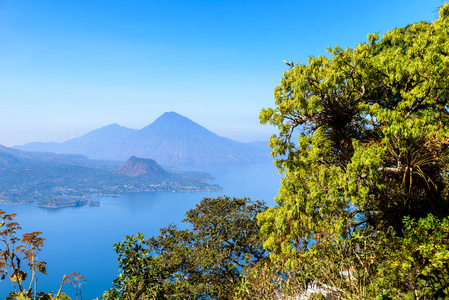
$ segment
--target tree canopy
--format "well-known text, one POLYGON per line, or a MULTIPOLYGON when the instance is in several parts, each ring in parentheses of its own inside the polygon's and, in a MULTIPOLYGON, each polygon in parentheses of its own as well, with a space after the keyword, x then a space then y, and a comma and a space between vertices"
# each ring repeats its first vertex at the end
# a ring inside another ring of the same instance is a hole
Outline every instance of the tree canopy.
MULTIPOLYGON (((340 274, 360 274, 364 281, 353 294, 369 292, 360 290, 363 285, 367 291, 369 278, 374 274, 381 274, 378 262, 387 261, 395 255, 385 256, 394 239, 407 239, 413 220, 424 219, 430 214, 439 220, 449 216, 448 185, 449 117, 449 3, 439 9, 439 18, 433 22, 420 22, 389 31, 380 39, 378 34, 370 34, 367 41, 352 49, 328 48, 329 56, 309 57, 307 64, 287 63, 290 67, 274 91, 276 108, 264 108, 260 115, 261 123, 276 125, 280 132, 271 138, 272 155, 278 157, 276 164, 284 176, 275 207, 267 210, 259 215, 262 232, 268 236, 264 246, 272 251, 272 259, 283 259, 292 268, 302 268, 301 275, 341 291, 349 289, 348 277, 340 274), (333 279, 318 276, 320 267, 335 274, 333 279)), ((416 288, 403 283, 395 286, 404 293, 416 288)), ((442 289, 447 292, 448 284, 431 289, 433 294, 442 289)), ((447 268, 448 258, 440 260, 441 269, 447 268)), ((447 238, 442 246, 448 249, 447 238)))
POLYGON ((122 272, 114 282, 113 287, 103 295, 103 299, 227 299, 232 296, 235 286, 239 283, 242 271, 252 266, 260 260, 266 257, 266 251, 262 246, 262 241, 256 215, 266 209, 262 201, 252 201, 246 198, 217 197, 219 198, 205 198, 195 208, 188 211, 183 222, 188 229, 179 229, 173 224, 160 230, 160 235, 146 240, 142 234, 128 237, 121 243, 114 244, 114 248, 119 256, 119 262, 122 272))

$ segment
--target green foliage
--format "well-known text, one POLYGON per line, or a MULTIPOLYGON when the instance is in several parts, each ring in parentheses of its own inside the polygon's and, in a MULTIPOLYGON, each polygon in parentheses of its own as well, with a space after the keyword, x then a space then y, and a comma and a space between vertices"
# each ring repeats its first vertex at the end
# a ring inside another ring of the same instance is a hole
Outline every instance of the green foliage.
POLYGON ((245 269, 242 273, 241 280, 234 292, 234 299, 244 300, 257 299, 257 300, 264 299, 268 300, 281 298, 281 297, 294 297, 306 289, 306 287, 296 274, 288 270, 279 262, 274 263, 268 258, 261 260, 249 268, 245 269))
POLYGON ((308 298, 308 299, 313 300, 326 300, 327 298, 321 293, 312 293, 308 298))
POLYGON ((262 246, 262 241, 256 215, 266 209, 262 201, 251 201, 246 198, 219 197, 214 199, 205 197, 195 208, 188 211, 183 222, 187 225, 187 229, 180 230, 174 224, 161 229, 159 236, 145 240, 142 234, 128 237, 121 243, 115 244, 114 248, 119 256, 119 262, 122 272, 113 283, 113 288, 103 294, 103 299, 225 299, 232 297, 234 289, 239 282, 242 270, 250 267, 265 257, 266 253, 262 246))
POLYGON ((114 244, 114 250, 118 255, 119 265, 122 272, 113 282, 113 287, 104 293, 103 298, 106 299, 161 299, 161 287, 163 279, 168 277, 161 272, 158 273, 158 267, 153 258, 144 246, 144 235, 138 232, 137 236, 127 236, 122 243, 114 244))
MULTIPOLYGON (((306 282, 313 282, 331 287, 344 297, 358 299, 381 296, 391 283, 379 281, 379 275, 387 272, 383 263, 389 256, 402 255, 394 246, 394 241, 411 235, 409 222, 402 223, 404 217, 419 220, 430 213, 439 218, 449 216, 448 188, 449 126, 449 20, 449 3, 440 8, 440 18, 431 23, 422 22, 389 31, 379 40, 379 35, 369 35, 367 43, 360 44, 354 49, 329 48, 329 57, 310 57, 307 64, 291 65, 274 92, 276 108, 263 109, 260 115, 261 123, 276 125, 280 132, 269 140, 273 156, 278 156, 276 164, 284 176, 275 208, 271 208, 259 215, 262 233, 267 236, 264 246, 272 251, 272 259, 285 262, 287 267, 298 272, 306 282), (300 134, 297 141, 291 140, 298 130, 300 134)), ((404 277, 395 281, 395 287, 404 291, 415 291, 417 286, 410 286, 412 279, 404 277)), ((429 264, 439 277, 446 278, 448 273, 442 264, 429 264)), ((411 265, 416 274, 424 274, 420 264, 416 262, 411 265)), ((444 261, 445 251, 429 250, 444 261)), ((424 247, 423 241, 419 240, 415 246, 424 247)), ((426 284, 418 289, 428 289, 426 284)))
POLYGON ((385 257, 385 266, 382 276, 386 286, 385 290, 394 295, 403 295, 402 298, 437 299, 447 299, 449 296, 449 217, 441 220, 430 214, 426 218, 416 219, 405 218, 403 236, 395 236, 391 238, 391 246, 387 249, 385 257), (386 285, 389 281, 390 285, 386 285))
POLYGON ((76 300, 79 295, 82 300, 80 287, 82 283, 86 281, 78 273, 74 273, 64 276, 57 294, 53 296, 53 292, 49 293, 38 291, 37 283, 39 278, 39 274, 47 274, 46 263, 38 260, 38 255, 43 246, 44 238, 40 237, 41 232, 24 233, 21 239, 17 238, 17 233, 21 228, 18 223, 14 221, 15 214, 6 214, 4 211, 0 210, 0 244, 0 283, 8 278, 12 286, 13 290, 6 299, 29 300, 34 300, 38 299, 45 300, 57 300, 72 299, 60 291, 65 283, 69 283, 75 286, 76 290, 76 300), (27 264, 29 271, 25 271, 22 267, 23 261, 27 264))

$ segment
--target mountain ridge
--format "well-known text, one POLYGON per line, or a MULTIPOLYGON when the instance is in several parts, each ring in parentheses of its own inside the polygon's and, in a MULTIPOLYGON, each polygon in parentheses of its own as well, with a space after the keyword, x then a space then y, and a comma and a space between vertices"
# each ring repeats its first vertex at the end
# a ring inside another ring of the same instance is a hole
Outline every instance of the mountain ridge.
POLYGON ((130 156, 153 159, 158 163, 163 165, 196 164, 249 162, 260 162, 270 159, 268 144, 265 150, 258 144, 242 143, 216 134, 186 117, 174 112, 166 112, 160 116, 153 122, 139 130, 127 128, 116 124, 111 124, 89 132, 82 136, 71 139, 63 143, 31 143, 20 146, 14 146, 14 148, 27 151, 42 151, 62 153, 82 154, 91 159, 100 159, 126 161, 130 156))

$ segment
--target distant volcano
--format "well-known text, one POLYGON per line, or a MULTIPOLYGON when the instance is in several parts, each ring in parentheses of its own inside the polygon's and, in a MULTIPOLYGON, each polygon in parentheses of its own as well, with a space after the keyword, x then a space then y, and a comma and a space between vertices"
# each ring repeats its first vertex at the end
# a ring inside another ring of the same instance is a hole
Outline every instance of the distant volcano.
POLYGON ((132 156, 122 165, 114 172, 114 174, 130 176, 131 177, 143 177, 154 178, 167 177, 169 174, 157 163, 151 159, 147 159, 139 158, 132 156))
POLYGON ((245 162, 258 162, 270 160, 268 141, 265 148, 253 143, 240 143, 224 137, 219 136, 187 118, 174 112, 166 112, 152 123, 140 130, 131 129, 114 124, 90 132, 80 137, 69 140, 63 143, 34 143, 14 147, 21 150, 34 151, 43 151, 61 153, 83 154, 92 159, 101 159, 125 161, 132 156, 153 159, 163 165, 218 163, 245 162))

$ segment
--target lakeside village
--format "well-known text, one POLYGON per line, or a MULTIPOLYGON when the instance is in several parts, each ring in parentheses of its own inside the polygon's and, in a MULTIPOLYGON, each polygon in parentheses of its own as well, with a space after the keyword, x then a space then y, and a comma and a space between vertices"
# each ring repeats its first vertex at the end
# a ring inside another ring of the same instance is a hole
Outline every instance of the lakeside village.
POLYGON ((41 207, 58 208, 62 207, 90 205, 90 206, 99 205, 99 202, 90 199, 95 196, 120 196, 126 193, 151 192, 187 192, 210 191, 218 191, 223 189, 214 183, 213 185, 202 182, 190 183, 186 183, 175 181, 163 181, 159 183, 151 183, 145 184, 141 183, 130 183, 122 185, 78 188, 63 186, 58 186, 47 189, 43 189, 30 191, 28 187, 18 187, 10 189, 0 194, 0 203, 7 204, 29 204, 34 203, 41 207))

